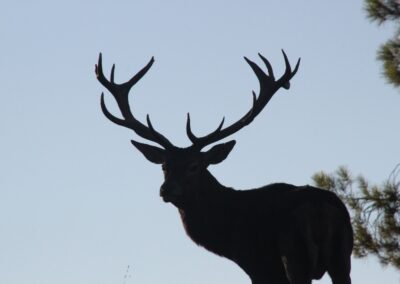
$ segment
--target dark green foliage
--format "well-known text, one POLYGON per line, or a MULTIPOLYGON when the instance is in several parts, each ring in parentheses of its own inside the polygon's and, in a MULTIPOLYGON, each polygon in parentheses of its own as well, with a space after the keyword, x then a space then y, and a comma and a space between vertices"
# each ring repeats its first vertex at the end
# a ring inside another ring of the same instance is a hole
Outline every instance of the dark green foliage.
MULTIPOLYGON (((353 177, 345 167, 340 167, 333 175, 322 172, 316 173, 313 177, 315 184, 320 187, 333 191, 344 201, 351 213, 354 236, 354 255, 358 257, 365 257, 372 254, 376 256, 382 264, 391 265, 400 271, 400 163, 390 175, 388 179, 379 186, 370 184, 363 176, 353 177)), ((383 72, 386 79, 396 87, 400 87, 400 0, 365 0, 365 9, 370 20, 381 24, 391 21, 398 25, 398 32, 378 49, 377 57, 383 64, 383 72)))
MULTIPOLYGON (((388 82, 398 87, 400 86, 400 46, 399 31, 393 37, 379 48, 377 58, 383 62, 383 72, 388 82)), ((365 8, 368 17, 371 21, 375 21, 379 24, 390 21, 400 22, 400 2, 396 0, 365 0, 365 8)))
POLYGON ((378 51, 378 59, 382 61, 384 69, 384 74, 389 83, 393 83, 396 87, 400 86, 400 42, 397 35, 396 40, 389 40, 386 44, 382 45, 378 51))
POLYGON ((345 167, 340 167, 334 174, 327 174, 323 172, 319 172, 313 176, 313 180, 318 186, 335 192, 346 204, 351 212, 355 243, 353 254, 358 257, 364 257, 370 254, 376 255, 382 264, 389 264, 400 270, 400 181, 396 180, 400 173, 400 165, 398 165, 387 180, 380 186, 375 185, 371 186, 364 177, 360 176, 354 178, 345 167))
POLYGON ((377 21, 380 24, 388 20, 397 20, 399 19, 400 11, 400 4, 395 0, 365 0, 365 8, 367 12, 368 17, 373 21, 377 21))

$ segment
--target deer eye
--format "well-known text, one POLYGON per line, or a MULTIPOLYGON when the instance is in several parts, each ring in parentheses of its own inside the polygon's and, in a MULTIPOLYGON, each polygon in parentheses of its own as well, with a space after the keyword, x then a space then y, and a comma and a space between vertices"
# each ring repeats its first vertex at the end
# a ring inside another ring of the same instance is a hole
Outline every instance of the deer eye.
POLYGON ((189 173, 193 173, 197 172, 199 168, 199 164, 197 163, 193 163, 189 165, 187 169, 189 173))

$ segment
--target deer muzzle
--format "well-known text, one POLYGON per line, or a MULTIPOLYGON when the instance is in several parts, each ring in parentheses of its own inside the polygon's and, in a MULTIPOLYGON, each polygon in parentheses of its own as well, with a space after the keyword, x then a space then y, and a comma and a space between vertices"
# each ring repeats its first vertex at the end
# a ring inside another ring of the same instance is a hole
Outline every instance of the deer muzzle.
POLYGON ((162 198, 164 202, 170 202, 174 204, 181 201, 183 194, 182 187, 181 189, 180 185, 175 182, 164 182, 160 189, 160 195, 162 198))

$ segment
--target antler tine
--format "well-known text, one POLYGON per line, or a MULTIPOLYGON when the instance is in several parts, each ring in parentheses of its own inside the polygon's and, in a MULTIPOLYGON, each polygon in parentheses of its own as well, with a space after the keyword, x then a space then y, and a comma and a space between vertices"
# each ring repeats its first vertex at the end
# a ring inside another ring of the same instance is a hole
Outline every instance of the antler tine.
POLYGON ((275 93, 282 87, 288 89, 290 86, 289 81, 296 73, 299 67, 300 59, 298 60, 294 70, 292 71, 289 61, 284 51, 282 50, 285 62, 285 66, 286 68, 284 74, 277 80, 275 80, 273 69, 269 61, 259 53, 259 55, 266 66, 268 73, 268 75, 256 64, 244 56, 244 58, 255 74, 258 79, 260 86, 259 96, 257 97, 253 90, 253 101, 252 108, 240 119, 226 128, 222 129, 223 121, 216 130, 205 136, 201 137, 197 137, 192 133, 190 125, 190 117, 188 114, 187 127, 187 135, 192 142, 194 147, 202 148, 208 145, 224 138, 238 131, 242 128, 251 123, 254 119, 264 108, 275 93))
POLYGON ((189 138, 191 142, 195 145, 199 144, 200 140, 203 139, 204 139, 208 136, 212 136, 220 132, 223 126, 225 119, 225 117, 223 117, 223 118, 217 129, 212 132, 206 136, 200 139, 192 133, 191 126, 190 115, 188 112, 187 116, 186 131, 189 138))
POLYGON ((152 134, 153 134, 157 141, 154 142, 156 142, 163 146, 167 149, 174 147, 167 138, 160 133, 155 130, 151 122, 149 114, 147 114, 146 117, 147 124, 152 134))
POLYGON ((104 115, 111 121, 116 124, 127 127, 126 122, 127 121, 116 117, 109 112, 105 104, 104 97, 104 93, 102 93, 101 96, 101 108, 104 115))
POLYGON ((282 82, 284 85, 286 81, 287 86, 283 86, 287 89, 291 88, 290 87, 290 83, 289 82, 292 77, 297 73, 301 59, 302 58, 299 58, 293 71, 291 70, 291 66, 287 56, 283 49, 282 48, 282 53, 284 57, 285 63, 286 68, 284 73, 280 79, 278 81, 282 82))
POLYGON ((113 64, 112 67, 110 77, 110 81, 113 85, 115 82, 114 83, 115 68, 115 64, 113 64))
POLYGON ((102 62, 102 55, 100 52, 98 63, 95 67, 96 76, 99 81, 104 87, 108 89, 115 99, 121 112, 123 119, 117 117, 110 113, 105 105, 104 94, 101 95, 101 108, 105 116, 111 121, 117 124, 131 129, 143 138, 157 143, 166 148, 172 148, 173 146, 171 142, 165 137, 154 129, 148 117, 148 126, 144 125, 133 116, 129 104, 129 99, 128 97, 130 89, 146 74, 154 62, 154 57, 152 57, 145 67, 144 67, 127 82, 120 84, 115 83, 114 79, 115 75, 115 64, 111 67, 110 81, 104 76, 102 62))
POLYGON ((268 75, 265 74, 265 73, 257 64, 250 60, 246 57, 244 57, 245 60, 249 65, 253 71, 256 75, 259 81, 260 85, 263 83, 263 78, 267 78, 272 81, 274 78, 272 67, 271 65, 270 68, 267 68, 270 74, 268 75), (272 73, 272 77, 271 75, 272 73))
POLYGON ((102 53, 100 53, 99 56, 98 60, 98 64, 95 65, 95 73, 97 77, 97 78, 103 86, 105 86, 108 90, 110 86, 110 85, 108 81, 105 77, 103 72, 102 61, 102 53))
POLYGON ((273 69, 270 63, 262 54, 258 53, 259 56, 262 60, 266 66, 268 71, 269 76, 274 80, 275 79, 273 71, 273 69))
POLYGON ((195 143, 198 138, 194 135, 191 129, 191 126, 190 113, 187 113, 187 119, 186 128, 186 132, 188 136, 188 137, 192 143, 195 143))

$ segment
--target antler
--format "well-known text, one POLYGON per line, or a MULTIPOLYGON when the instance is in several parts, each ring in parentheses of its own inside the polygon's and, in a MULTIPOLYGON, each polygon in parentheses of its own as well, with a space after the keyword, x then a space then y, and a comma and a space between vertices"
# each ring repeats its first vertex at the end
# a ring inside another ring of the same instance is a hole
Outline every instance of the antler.
POLYGON ((147 72, 151 67, 154 62, 154 58, 153 56, 147 65, 143 68, 127 82, 120 84, 115 83, 114 81, 115 63, 112 67, 111 71, 110 82, 104 75, 102 65, 102 55, 100 52, 98 63, 95 67, 95 71, 97 78, 102 85, 110 91, 116 101, 124 119, 121 119, 111 114, 106 107, 104 100, 104 93, 101 94, 101 107, 104 114, 109 120, 117 124, 131 129, 143 138, 157 143, 165 148, 165 149, 173 147, 172 143, 165 137, 154 129, 150 120, 149 115, 147 115, 147 126, 143 124, 134 117, 130 109, 128 96, 130 90, 147 72))
POLYGON ((238 131, 242 128, 251 123, 256 116, 262 111, 274 94, 282 87, 286 89, 290 89, 290 80, 296 73, 299 67, 300 61, 300 57, 298 60, 294 70, 292 72, 288 57, 282 49, 286 67, 284 74, 277 81, 275 79, 272 67, 268 60, 260 54, 258 54, 266 66, 268 71, 268 75, 256 64, 245 57, 244 58, 256 75, 259 81, 260 87, 259 97, 258 98, 253 90, 253 106, 241 119, 229 126, 223 129, 224 117, 216 130, 205 136, 201 137, 196 137, 191 130, 190 119, 189 113, 187 117, 186 131, 189 138, 194 145, 192 146, 200 149, 208 145, 224 138, 238 131))

